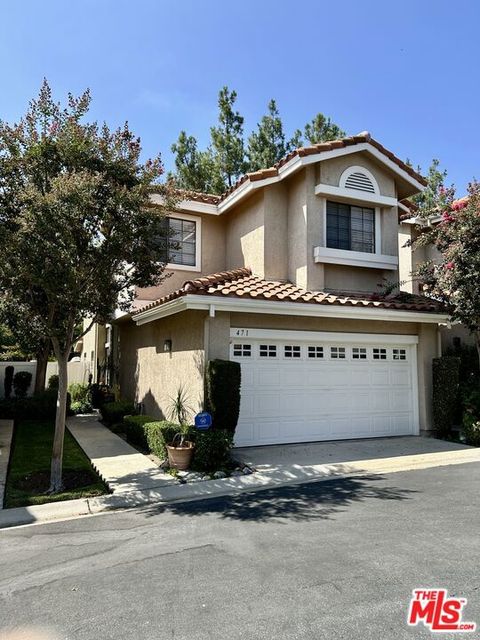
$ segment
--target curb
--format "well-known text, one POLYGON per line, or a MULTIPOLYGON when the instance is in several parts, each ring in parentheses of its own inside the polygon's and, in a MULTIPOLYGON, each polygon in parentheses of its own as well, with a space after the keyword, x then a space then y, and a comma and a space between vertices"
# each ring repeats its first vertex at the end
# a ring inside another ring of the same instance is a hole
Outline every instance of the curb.
POLYGON ((234 477, 188 484, 179 484, 125 493, 119 492, 91 498, 85 498, 41 505, 0 510, 0 529, 50 522, 150 505, 167 505, 171 503, 193 501, 263 490, 290 485, 303 484, 356 476, 382 475, 404 471, 425 469, 435 467, 480 462, 480 449, 470 449, 461 455, 429 454, 412 455, 405 458, 391 458, 325 465, 316 465, 308 468, 308 473, 300 468, 292 469, 257 472, 248 476, 234 477))

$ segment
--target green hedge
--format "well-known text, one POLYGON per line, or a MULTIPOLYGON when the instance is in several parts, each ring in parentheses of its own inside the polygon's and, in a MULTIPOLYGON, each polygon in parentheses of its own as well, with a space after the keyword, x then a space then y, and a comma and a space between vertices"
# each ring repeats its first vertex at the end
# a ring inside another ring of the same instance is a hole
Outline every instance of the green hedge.
POLYGON ((18 398, 24 398, 27 396, 27 392, 31 384, 32 380, 32 373, 28 371, 19 371, 14 374, 13 381, 13 386, 15 394, 18 398))
POLYGON ((79 402, 91 402, 90 397, 90 392, 88 384, 76 383, 72 383, 68 386, 68 390, 71 395, 72 403, 79 402))
POLYGON ((449 356, 444 356, 433 360, 433 426, 438 437, 446 437, 450 434, 452 425, 453 425, 458 404, 459 384, 460 358, 449 356))
POLYGON ((201 471, 216 471, 225 467, 230 462, 230 452, 233 445, 233 432, 223 429, 211 429, 206 431, 197 431, 194 438, 195 444, 194 455, 192 464, 192 468, 201 471))
POLYGON ((133 403, 128 401, 119 401, 115 402, 107 403, 100 406, 100 412, 104 421, 110 425, 121 422, 126 414, 135 414, 135 407, 133 403))
POLYGON ((132 444, 138 445, 145 449, 149 448, 146 435, 144 428, 146 424, 155 422, 157 420, 151 416, 141 415, 126 415, 123 419, 127 441, 132 444))
POLYGON ((241 371, 239 363, 230 361, 217 359, 208 362, 206 374, 206 406, 212 417, 214 429, 226 429, 234 434, 237 425, 239 414, 240 404, 241 371))
POLYGON ((168 456, 166 448, 166 444, 170 444, 173 440, 176 434, 182 432, 190 439, 194 438, 195 427, 182 427, 175 423, 167 421, 157 421, 148 423, 144 425, 144 429, 148 445, 148 449, 162 460, 166 460, 168 456))
POLYGON ((466 443, 471 446, 480 447, 480 421, 476 420, 471 414, 466 413, 464 417, 463 424, 463 428, 465 436, 466 443))
MULTIPOLYGON (((55 418, 57 398, 57 391, 53 390, 47 390, 27 398, 12 398, 0 401, 0 419, 8 419, 21 420, 26 419, 55 418)), ((71 414, 71 399, 70 394, 67 394, 67 415, 71 414)))

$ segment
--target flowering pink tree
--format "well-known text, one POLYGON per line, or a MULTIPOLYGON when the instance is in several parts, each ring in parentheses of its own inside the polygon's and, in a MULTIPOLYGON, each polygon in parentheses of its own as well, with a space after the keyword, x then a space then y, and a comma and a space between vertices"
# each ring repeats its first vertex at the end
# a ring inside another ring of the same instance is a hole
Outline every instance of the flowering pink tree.
POLYGON ((421 217, 428 219, 435 215, 437 219, 440 211, 441 221, 428 227, 415 243, 414 247, 432 243, 439 250, 439 260, 424 262, 419 268, 416 274, 424 284, 426 293, 445 302, 449 309, 452 321, 462 322, 475 335, 477 350, 480 358, 480 183, 474 182, 469 185, 467 196, 458 200, 454 200, 454 189, 440 187, 435 211, 422 210, 421 217))

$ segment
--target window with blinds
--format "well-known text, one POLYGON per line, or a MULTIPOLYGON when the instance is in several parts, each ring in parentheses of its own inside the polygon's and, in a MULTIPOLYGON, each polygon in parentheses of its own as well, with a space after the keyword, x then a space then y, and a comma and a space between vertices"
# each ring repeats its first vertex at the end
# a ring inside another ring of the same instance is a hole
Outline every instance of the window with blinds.
POLYGON ((370 253, 375 253, 375 213, 374 209, 327 201, 327 247, 370 253))

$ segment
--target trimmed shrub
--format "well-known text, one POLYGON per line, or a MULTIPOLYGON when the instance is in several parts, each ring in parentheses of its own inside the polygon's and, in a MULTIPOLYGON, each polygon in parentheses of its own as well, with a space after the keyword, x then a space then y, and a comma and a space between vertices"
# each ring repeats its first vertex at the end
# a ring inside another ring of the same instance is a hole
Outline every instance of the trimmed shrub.
POLYGON ((176 434, 182 433, 190 439, 193 439, 195 428, 188 426, 181 426, 175 423, 164 420, 164 421, 151 422, 144 425, 144 429, 147 439, 148 449, 162 460, 166 460, 168 456, 166 446, 172 442, 176 434))
POLYGON ((458 404, 460 360, 458 357, 446 356, 433 359, 433 424, 437 437, 446 437, 450 434, 452 425, 453 425, 458 404))
POLYGON ((100 405, 100 412, 104 421, 108 424, 114 424, 120 422, 122 422, 125 415, 135 413, 135 407, 132 402, 123 400, 124 401, 113 402, 100 405))
POLYGON ((10 365, 5 368, 4 389, 4 395, 5 399, 9 399, 11 397, 12 387, 13 385, 14 367, 10 365))
POLYGON ((13 386, 16 398, 25 398, 32 381, 32 373, 28 371, 18 371, 13 378, 13 386))
POLYGON ((68 386, 68 390, 71 396, 72 403, 83 402, 88 401, 90 404, 90 395, 89 388, 87 384, 76 383, 72 383, 68 386))
MULTIPOLYGON (((55 419, 57 398, 57 391, 47 390, 28 398, 11 398, 0 402, 0 419, 12 419, 16 420, 44 418, 51 419, 55 419)), ((67 394, 67 414, 71 413, 70 402, 70 394, 67 394)))
POLYGON ((71 411, 75 414, 83 414, 92 412, 92 406, 88 399, 84 399, 82 400, 78 400, 71 403, 71 411))
POLYGON ((225 429, 210 429, 205 431, 197 431, 195 435, 195 447, 192 468, 201 471, 216 471, 227 466, 230 460, 230 454, 233 444, 233 433, 225 429))
POLYGON ((51 375, 48 381, 48 390, 53 390, 57 391, 59 387, 59 378, 58 374, 54 374, 52 375, 51 375))
POLYGON ((236 428, 239 416, 240 404, 241 371, 239 363, 230 361, 217 359, 208 362, 206 374, 206 406, 212 417, 214 429, 226 429, 233 434, 236 428))
POLYGON ((470 415, 466 413, 463 424, 466 443, 471 446, 480 447, 480 421, 476 420, 470 415))
POLYGON ((148 449, 148 444, 146 434, 144 428, 146 424, 156 422, 155 418, 145 415, 125 415, 123 419, 123 423, 125 426, 126 440, 132 444, 140 446, 145 449, 148 449))

